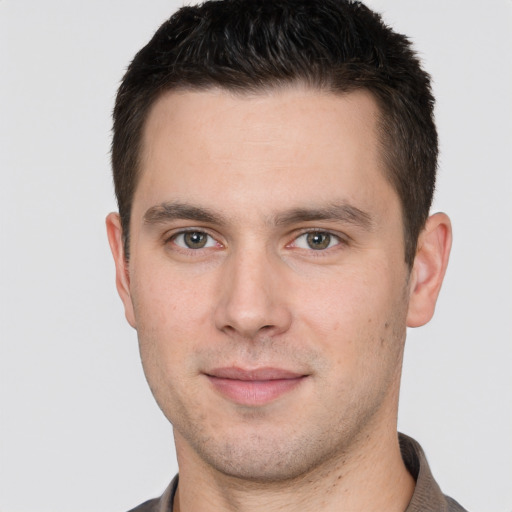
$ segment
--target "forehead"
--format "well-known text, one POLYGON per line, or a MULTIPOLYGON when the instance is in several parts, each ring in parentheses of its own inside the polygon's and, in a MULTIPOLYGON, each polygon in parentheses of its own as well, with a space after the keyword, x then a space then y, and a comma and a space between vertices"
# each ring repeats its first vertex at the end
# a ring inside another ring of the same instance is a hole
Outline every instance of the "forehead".
POLYGON ((214 144, 221 145, 226 129, 232 129, 231 138, 243 138, 247 137, 251 140, 266 140, 272 136, 282 144, 297 142, 300 136, 308 138, 318 144, 323 137, 325 146, 331 144, 336 138, 336 131, 332 131, 333 126, 338 129, 343 125, 365 125, 368 143, 372 137, 377 134, 377 122, 380 112, 376 101, 370 91, 360 90, 344 93, 336 93, 293 84, 277 88, 271 88, 253 92, 234 92, 219 88, 211 88, 203 91, 185 90, 180 89, 169 91, 159 96, 150 108, 143 132, 143 149, 151 148, 156 134, 164 130, 171 131, 173 123, 178 135, 188 135, 187 130, 193 129, 197 139, 205 135, 214 144), (301 121, 298 125, 295 121, 301 121))
POLYGON ((220 201, 227 207, 227 197, 261 202, 262 207, 288 203, 292 206, 302 206, 307 195, 316 201, 338 194, 344 200, 355 194, 366 202, 371 202, 386 183, 383 170, 377 126, 379 110, 371 94, 363 90, 342 95, 299 87, 266 91, 256 94, 236 94, 216 89, 204 91, 172 91, 161 96, 151 108, 144 130, 140 180, 135 199, 142 197, 155 204, 169 200, 169 194, 180 199, 205 201, 216 207, 220 201))

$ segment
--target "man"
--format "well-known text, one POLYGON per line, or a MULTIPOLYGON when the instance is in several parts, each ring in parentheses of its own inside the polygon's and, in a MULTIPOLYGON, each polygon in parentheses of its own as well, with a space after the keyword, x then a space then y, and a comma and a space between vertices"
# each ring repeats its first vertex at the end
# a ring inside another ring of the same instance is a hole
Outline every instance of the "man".
POLYGON ((136 511, 312 510, 333 511, 463 511, 454 500, 443 495, 431 475, 422 450, 411 438, 397 434, 398 395, 406 328, 423 325, 431 319, 447 265, 451 242, 451 223, 445 214, 429 215, 435 181, 437 141, 430 84, 406 38, 385 26, 378 16, 359 3, 340 0, 220 0, 182 9, 160 28, 148 45, 137 54, 121 83, 114 111, 113 172, 120 213, 107 216, 108 236, 116 264, 116 281, 128 322, 137 330, 143 367, 157 403, 173 425, 179 473, 162 497, 139 506, 136 511))

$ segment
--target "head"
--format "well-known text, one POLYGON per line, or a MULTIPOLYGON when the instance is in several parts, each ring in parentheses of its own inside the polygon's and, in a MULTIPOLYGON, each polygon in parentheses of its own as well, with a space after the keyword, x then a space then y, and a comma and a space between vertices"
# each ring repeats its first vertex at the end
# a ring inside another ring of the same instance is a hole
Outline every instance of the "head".
POLYGON ((405 37, 386 28, 379 17, 359 3, 330 0, 224 0, 182 9, 160 28, 148 45, 138 53, 122 81, 114 112, 113 168, 120 213, 107 218, 108 233, 117 267, 117 284, 129 323, 137 329, 144 371, 158 403, 174 426, 179 463, 217 469, 223 474, 260 481, 287 480, 347 458, 370 440, 376 450, 386 446, 383 438, 396 442, 396 411, 406 325, 418 326, 430 319, 446 266, 450 240, 449 223, 444 216, 427 218, 434 186, 437 146, 428 76, 421 69, 405 37))
POLYGON ((400 198, 403 217, 404 258, 412 266, 419 234, 428 216, 434 191, 438 151, 437 134, 433 117, 433 98, 428 74, 422 70, 407 38, 386 26, 378 15, 359 2, 340 0, 281 0, 273 1, 227 0, 182 8, 160 27, 150 42, 137 54, 126 72, 119 90, 114 111, 112 159, 115 186, 124 237, 125 256, 130 257, 130 218, 133 198, 140 176, 143 131, 150 109, 161 95, 170 90, 205 90, 218 88, 240 94, 251 94, 298 84, 317 90, 341 95, 358 90, 369 91, 379 107, 379 140, 386 177, 400 198))

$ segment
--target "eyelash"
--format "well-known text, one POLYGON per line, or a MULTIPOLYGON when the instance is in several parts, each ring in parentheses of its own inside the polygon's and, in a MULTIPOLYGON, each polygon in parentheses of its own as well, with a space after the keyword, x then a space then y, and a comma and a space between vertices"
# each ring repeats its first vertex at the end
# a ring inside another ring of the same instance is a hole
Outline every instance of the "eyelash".
MULTIPOLYGON (((326 252, 335 249, 339 246, 347 246, 348 240, 344 237, 329 231, 315 228, 302 231, 295 236, 292 241, 284 247, 299 250, 306 251, 317 257, 321 256, 326 252), (331 238, 327 247, 318 249, 302 247, 297 247, 297 242, 301 237, 306 237, 311 234, 325 235, 331 238), (333 239, 335 243, 331 245, 333 239)), ((185 251, 190 254, 197 254, 203 249, 207 250, 210 249, 223 248, 224 246, 217 238, 204 229, 194 228, 190 228, 174 233, 165 239, 165 244, 172 243, 181 251, 185 251), (197 248, 187 247, 185 243, 182 246, 175 242, 179 237, 183 237, 191 233, 203 234, 211 240, 206 242, 206 246, 197 248), (210 244, 212 240, 215 244, 210 244)))
POLYGON ((171 242, 181 250, 193 253, 197 253, 201 249, 209 249, 214 248, 215 245, 222 247, 224 246, 213 236, 209 233, 203 229, 194 228, 190 228, 174 233, 170 236, 166 238, 165 243, 171 242), (209 246, 197 248, 186 247, 186 245, 177 245, 176 240, 180 237, 184 237, 188 234, 193 234, 195 233, 203 235, 210 239, 210 241, 207 240, 206 244, 211 243, 211 241, 216 242, 209 246))
POLYGON ((318 255, 328 250, 347 243, 347 241, 340 236, 332 232, 320 229, 310 229, 302 232, 295 237, 291 243, 286 246, 289 247, 296 248, 300 250, 312 251, 318 255), (329 237, 329 241, 328 246, 323 248, 303 247, 297 247, 297 241, 301 238, 305 236, 306 240, 309 235, 320 235, 329 237), (335 243, 331 245, 334 240, 335 243))

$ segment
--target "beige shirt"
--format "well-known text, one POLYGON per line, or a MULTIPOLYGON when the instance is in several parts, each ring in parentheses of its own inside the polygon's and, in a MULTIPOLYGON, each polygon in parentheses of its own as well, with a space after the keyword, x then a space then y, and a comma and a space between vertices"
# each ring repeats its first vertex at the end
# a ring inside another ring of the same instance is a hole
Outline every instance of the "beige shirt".
MULTIPOLYGON (((438 485, 433 478, 424 453, 420 445, 411 438, 403 434, 399 434, 399 440, 402 457, 407 468, 416 481, 415 489, 411 500, 405 512, 467 512, 456 501, 442 493, 438 485)), ((178 476, 176 476, 160 498, 147 501, 129 512, 172 512, 174 496, 178 485, 178 476)))

